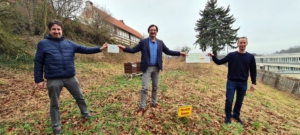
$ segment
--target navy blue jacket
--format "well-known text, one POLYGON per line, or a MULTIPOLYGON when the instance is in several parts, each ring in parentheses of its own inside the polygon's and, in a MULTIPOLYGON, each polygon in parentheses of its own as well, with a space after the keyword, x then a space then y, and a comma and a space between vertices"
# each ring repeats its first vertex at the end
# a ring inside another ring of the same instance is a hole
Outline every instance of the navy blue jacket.
POLYGON ((34 61, 34 79, 36 83, 42 82, 44 81, 43 76, 43 72, 45 72, 45 78, 48 79, 67 78, 76 76, 75 75, 74 59, 75 53, 80 53, 89 54, 101 52, 100 47, 87 47, 79 45, 69 40, 65 40, 63 37, 59 39, 53 39, 49 33, 45 38, 38 43, 37 48, 37 49, 34 61))
POLYGON ((227 78, 232 81, 243 82, 247 82, 249 76, 249 72, 250 70, 250 75, 252 83, 252 84, 256 84, 256 80, 257 72, 255 59, 254 55, 251 54, 247 52, 244 54, 238 53, 237 51, 229 53, 227 56, 226 55, 223 59, 219 60, 214 56, 212 59, 216 64, 220 65, 225 63, 228 62, 228 73, 227 78))
MULTIPOLYGON (((147 69, 150 63, 149 38, 147 38, 140 40, 140 42, 135 47, 131 48, 126 47, 123 52, 134 53, 141 51, 141 71, 146 72, 147 69)), ((157 47, 158 51, 157 56, 157 63, 160 70, 161 70, 163 69, 162 64, 162 52, 163 52, 168 55, 176 56, 180 56, 180 52, 176 51, 172 51, 168 49, 165 45, 162 40, 156 39, 157 41, 157 47)))

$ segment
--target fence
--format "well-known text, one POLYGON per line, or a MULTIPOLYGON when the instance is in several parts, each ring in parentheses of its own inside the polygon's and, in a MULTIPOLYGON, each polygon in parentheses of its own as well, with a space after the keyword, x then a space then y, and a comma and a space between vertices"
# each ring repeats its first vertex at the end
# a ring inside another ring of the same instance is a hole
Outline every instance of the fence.
POLYGON ((298 96, 300 96, 300 80, 298 79, 293 78, 280 75, 281 74, 276 74, 276 73, 264 70, 258 70, 257 73, 257 79, 261 81, 261 82, 270 86, 274 88, 279 90, 288 92, 294 94, 298 96))

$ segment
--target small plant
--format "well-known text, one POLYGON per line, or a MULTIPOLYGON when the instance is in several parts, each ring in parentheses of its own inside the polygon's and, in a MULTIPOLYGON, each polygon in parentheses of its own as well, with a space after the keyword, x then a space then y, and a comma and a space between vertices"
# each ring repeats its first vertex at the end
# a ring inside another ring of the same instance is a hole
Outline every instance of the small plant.
POLYGON ((208 114, 204 113, 203 115, 202 113, 202 117, 205 119, 202 119, 205 124, 208 124, 212 122, 212 120, 210 116, 208 114))
POLYGON ((183 124, 189 124, 187 123, 191 120, 187 117, 183 117, 179 118, 179 121, 183 124))
POLYGON ((159 87, 162 92, 167 92, 167 86, 164 84, 160 84, 160 86, 159 87))
POLYGON ((254 129, 259 130, 262 128, 262 124, 260 122, 259 124, 259 120, 258 122, 257 120, 253 122, 252 125, 254 128, 254 129))
POLYGON ((266 101, 264 102, 261 103, 267 108, 270 108, 271 106, 270 102, 268 101, 266 101))
POLYGON ((134 128, 134 133, 132 134, 136 135, 134 134, 139 135, 141 134, 141 133, 140 129, 137 127, 134 128))
POLYGON ((25 123, 23 126, 25 133, 29 133, 29 132, 33 131, 34 128, 28 123, 25 123))
POLYGON ((4 134, 6 130, 4 126, 3 128, 2 125, 0 129, 0 134, 4 134))
POLYGON ((205 135, 210 135, 211 134, 209 129, 206 128, 202 130, 202 134, 205 135))

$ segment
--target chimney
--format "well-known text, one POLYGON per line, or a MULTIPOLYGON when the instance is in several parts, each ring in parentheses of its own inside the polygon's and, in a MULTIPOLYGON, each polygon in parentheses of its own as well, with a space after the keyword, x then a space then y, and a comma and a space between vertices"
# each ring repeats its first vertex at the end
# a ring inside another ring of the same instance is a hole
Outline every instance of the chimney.
POLYGON ((123 20, 118 20, 121 22, 124 24, 125 24, 123 20))
POLYGON ((91 1, 88 0, 84 3, 86 4, 86 8, 90 9, 91 10, 92 10, 93 4, 91 1))

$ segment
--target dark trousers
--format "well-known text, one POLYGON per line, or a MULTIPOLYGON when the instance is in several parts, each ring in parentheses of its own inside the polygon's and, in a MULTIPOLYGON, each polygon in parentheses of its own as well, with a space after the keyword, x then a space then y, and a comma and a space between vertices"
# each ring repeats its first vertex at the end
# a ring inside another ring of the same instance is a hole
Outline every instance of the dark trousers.
POLYGON ((247 89, 247 82, 239 82, 228 80, 227 79, 226 92, 226 97, 225 110, 226 118, 231 118, 232 116, 237 117, 241 116, 240 115, 240 112, 247 89), (236 100, 233 111, 233 116, 232 113, 232 106, 235 93, 236 90, 236 100))
POLYGON ((60 93, 63 87, 67 87, 66 88, 74 98, 75 99, 83 117, 89 114, 86 103, 83 97, 79 83, 76 77, 72 77, 70 78, 51 79, 47 79, 47 87, 50 100, 50 113, 52 124, 53 131, 54 130, 59 127, 61 127, 60 119, 59 104, 59 99, 60 93))

